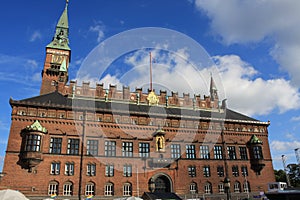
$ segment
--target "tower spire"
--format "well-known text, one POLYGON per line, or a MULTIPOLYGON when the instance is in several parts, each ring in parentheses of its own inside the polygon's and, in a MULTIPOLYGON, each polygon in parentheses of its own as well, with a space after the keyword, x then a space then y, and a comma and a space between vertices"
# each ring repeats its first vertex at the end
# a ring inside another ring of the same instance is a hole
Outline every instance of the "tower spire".
POLYGON ((47 47, 52 48, 54 48, 66 50, 70 50, 69 44, 69 40, 68 36, 69 34, 68 15, 68 8, 69 0, 66 0, 66 3, 65 8, 62 14, 59 19, 58 24, 57 22, 55 34, 51 42, 47 46, 47 47))
POLYGON ((217 88, 213 78, 211 73, 210 89, 210 94, 212 101, 219 99, 218 98, 217 88))

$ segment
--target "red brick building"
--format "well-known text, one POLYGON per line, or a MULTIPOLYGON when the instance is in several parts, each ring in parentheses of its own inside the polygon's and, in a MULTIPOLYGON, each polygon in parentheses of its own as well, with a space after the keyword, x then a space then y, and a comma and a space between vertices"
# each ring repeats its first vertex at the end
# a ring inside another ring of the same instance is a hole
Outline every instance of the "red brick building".
POLYGON ((45 198, 55 194, 61 199, 73 199, 93 195, 95 199, 112 199, 127 196, 140 196, 145 192, 151 191, 164 193, 173 192, 184 198, 208 197, 212 199, 226 198, 224 178, 230 178, 230 196, 235 197, 246 197, 266 190, 268 182, 275 181, 268 139, 268 130, 269 122, 263 122, 233 111, 226 107, 225 100, 220 106, 216 85, 211 77, 210 96, 190 96, 184 93, 182 98, 174 91, 169 97, 165 91, 143 93, 141 88, 132 93, 128 87, 118 90, 113 84, 106 90, 101 83, 92 89, 87 82, 79 86, 76 81, 68 81, 68 69, 71 51, 68 45, 68 16, 67 5, 59 20, 53 40, 47 45, 45 63, 42 72, 42 84, 39 96, 21 100, 9 99, 12 108, 10 132, 4 164, 3 173, 0 183, 1 187, 19 190, 32 199, 45 198))

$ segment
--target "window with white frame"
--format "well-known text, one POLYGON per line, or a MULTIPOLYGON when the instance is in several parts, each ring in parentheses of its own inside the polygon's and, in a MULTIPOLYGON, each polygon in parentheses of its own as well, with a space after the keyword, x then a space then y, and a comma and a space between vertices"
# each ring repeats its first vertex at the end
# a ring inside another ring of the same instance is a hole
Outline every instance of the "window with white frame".
POLYGON ((72 196, 73 192, 73 184, 70 182, 66 182, 63 186, 63 196, 72 196))
POLYGON ((116 142, 114 141, 105 141, 105 156, 110 157, 115 157, 116 155, 116 142))
POLYGON ((58 192, 58 186, 59 186, 58 182, 54 181, 52 181, 49 183, 48 190, 48 194, 49 196, 52 195, 56 194, 57 196, 58 192))
POLYGON ((70 175, 74 175, 74 163, 66 163, 65 166, 65 175, 72 176, 70 175))
POLYGON ((133 143, 131 142, 123 142, 122 145, 122 156, 125 157, 132 157, 133 155, 133 143))
POLYGON ((123 167, 123 176, 127 177, 131 177, 132 175, 132 165, 130 164, 125 164, 123 167))
POLYGON ((235 160, 236 158, 236 153, 235 146, 227 146, 227 152, 229 161, 230 160, 235 160))
POLYGON ((212 187, 211 183, 207 182, 206 182, 204 186, 204 190, 205 194, 211 194, 212 192, 212 187))
POLYGON ((186 145, 186 158, 191 159, 195 159, 196 157, 195 149, 195 145, 186 145))
POLYGON ((62 138, 56 138, 52 137, 50 140, 50 144, 49 153, 54 154, 60 154, 61 152, 62 138))
POLYGON ((123 186, 123 196, 131 196, 132 194, 132 187, 130 183, 125 183, 123 186))
POLYGON ((241 168, 242 176, 245 176, 243 177, 248 176, 248 171, 247 166, 242 166, 241 168))
POLYGON ((210 177, 210 166, 203 166, 203 173, 204 177, 210 177))
POLYGON ((92 182, 88 182, 86 185, 85 190, 85 194, 86 196, 91 195, 95 195, 95 184, 92 182))
POLYGON ((240 186, 240 182, 236 181, 234 184, 234 192, 236 193, 240 193, 241 190, 240 186))
POLYGON ((50 174, 55 175, 59 175, 60 173, 60 162, 53 162, 51 163, 50 174))
POLYGON ((224 190, 225 192, 224 187, 224 183, 220 182, 218 185, 218 190, 220 194, 224 194, 224 190))
POLYGON ((149 157, 150 155, 150 147, 149 143, 139 143, 139 156, 142 157, 149 157))
POLYGON ((110 177, 114 176, 114 165, 112 164, 107 164, 105 167, 105 176, 110 177))
POLYGON ((245 181, 243 185, 243 189, 244 193, 246 193, 250 192, 250 186, 248 181, 245 181))
POLYGON ((114 187, 113 183, 106 183, 105 186, 104 195, 107 196, 113 196, 114 194, 114 187))
POLYGON ((68 139, 67 154, 74 155, 78 155, 79 153, 79 139, 68 139))
POLYGON ((190 193, 192 194, 196 194, 197 192, 197 184, 194 182, 190 184, 190 193))
POLYGON ((194 166, 188 166, 188 175, 191 177, 196 177, 196 167, 194 166))
POLYGON ((222 146, 214 146, 214 158, 217 159, 223 159, 223 157, 222 146))
POLYGON ((171 158, 174 159, 182 157, 181 156, 181 149, 180 144, 171 144, 171 158))
POLYGON ((97 156, 98 154, 98 140, 87 140, 87 154, 90 155, 97 156))
POLYGON ((210 159, 209 146, 207 145, 201 145, 200 148, 200 158, 203 159, 210 159))
POLYGON ((41 143, 41 136, 36 134, 28 134, 30 135, 26 135, 26 142, 25 151, 37 152, 40 151, 41 143))
POLYGON ((88 163, 87 166, 87 175, 90 176, 95 176, 96 174, 96 164, 92 163, 88 163))

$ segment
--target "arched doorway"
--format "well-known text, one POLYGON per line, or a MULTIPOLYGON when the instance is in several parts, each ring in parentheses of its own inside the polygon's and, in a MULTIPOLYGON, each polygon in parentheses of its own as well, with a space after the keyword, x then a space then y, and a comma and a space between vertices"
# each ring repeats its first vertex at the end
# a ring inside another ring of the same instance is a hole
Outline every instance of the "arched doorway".
POLYGON ((165 174, 158 174, 152 177, 152 180, 153 178, 155 184, 155 188, 154 192, 164 193, 167 192, 172 192, 172 182, 169 176, 165 174))

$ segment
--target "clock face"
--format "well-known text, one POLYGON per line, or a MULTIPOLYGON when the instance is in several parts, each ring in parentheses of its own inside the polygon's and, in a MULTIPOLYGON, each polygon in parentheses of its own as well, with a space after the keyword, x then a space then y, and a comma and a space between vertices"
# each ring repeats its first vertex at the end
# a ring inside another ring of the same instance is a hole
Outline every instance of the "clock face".
POLYGON ((61 55, 54 55, 56 54, 52 55, 52 58, 51 63, 54 63, 61 64, 63 60, 63 56, 61 55))

